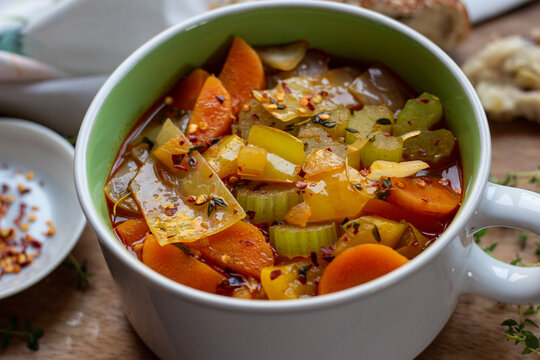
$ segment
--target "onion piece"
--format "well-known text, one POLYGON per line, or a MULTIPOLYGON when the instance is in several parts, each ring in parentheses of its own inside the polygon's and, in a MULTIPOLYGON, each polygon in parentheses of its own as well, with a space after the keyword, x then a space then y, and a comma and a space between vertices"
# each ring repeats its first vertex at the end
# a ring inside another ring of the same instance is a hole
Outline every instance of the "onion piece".
POLYGON ((287 71, 293 70, 304 59, 309 45, 307 41, 301 40, 290 44, 277 46, 272 46, 257 48, 256 50, 264 64, 278 70, 287 71))

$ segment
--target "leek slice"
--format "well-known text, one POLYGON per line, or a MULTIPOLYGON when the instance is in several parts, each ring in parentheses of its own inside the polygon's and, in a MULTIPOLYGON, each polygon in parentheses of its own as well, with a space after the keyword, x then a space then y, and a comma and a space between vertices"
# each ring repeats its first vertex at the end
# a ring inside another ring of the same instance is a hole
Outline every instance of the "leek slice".
POLYGON ((337 241, 337 232, 335 223, 309 225, 303 228, 290 225, 276 225, 270 227, 270 241, 278 253, 283 256, 292 257, 302 256, 307 257, 313 252, 319 254, 322 246, 327 247, 333 244, 337 241))
POLYGON ((107 198, 118 207, 123 209, 132 213, 139 213, 140 211, 135 201, 132 196, 128 196, 129 192, 128 188, 130 183, 137 173, 139 166, 137 162, 130 158, 126 158, 104 187, 104 191, 107 198))
POLYGON ((283 185, 267 185, 263 186, 245 186, 239 188, 236 195, 236 199, 247 213, 252 223, 259 224, 271 224, 276 221, 280 221, 284 220, 287 213, 292 207, 302 201, 302 197, 299 193, 299 190, 295 187, 283 185))

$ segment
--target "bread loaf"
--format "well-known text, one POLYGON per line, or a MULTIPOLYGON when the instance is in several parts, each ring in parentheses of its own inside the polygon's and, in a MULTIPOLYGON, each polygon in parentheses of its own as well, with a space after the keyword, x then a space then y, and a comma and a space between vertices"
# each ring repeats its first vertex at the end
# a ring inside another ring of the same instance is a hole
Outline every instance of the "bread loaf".
MULTIPOLYGON (((467 37, 470 31, 470 25, 468 15, 464 4, 459 0, 332 0, 334 1, 358 6, 373 10, 393 18, 405 24, 418 31, 433 41, 445 50, 449 50, 454 48, 467 37)), ((225 4, 245 2, 250 0, 225 0, 225 4)))

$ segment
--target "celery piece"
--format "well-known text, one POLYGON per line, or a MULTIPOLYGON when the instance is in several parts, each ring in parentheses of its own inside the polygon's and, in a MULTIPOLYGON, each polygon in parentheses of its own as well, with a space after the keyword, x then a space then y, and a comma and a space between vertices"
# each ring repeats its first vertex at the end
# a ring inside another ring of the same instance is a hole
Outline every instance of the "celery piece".
POLYGON ((351 117, 351 110, 341 105, 330 111, 330 116, 329 120, 328 120, 330 124, 337 124, 331 128, 325 127, 325 130, 335 139, 341 138, 346 136, 346 129, 350 123, 351 117))
POLYGON ((376 160, 383 160, 396 162, 400 162, 402 158, 403 144, 403 140, 401 137, 387 136, 382 132, 380 131, 373 135, 367 143, 361 148, 360 153, 361 166, 368 167, 376 160))
POLYGON ((414 130, 428 130, 442 119, 443 111, 442 106, 439 98, 429 93, 424 93, 415 99, 408 100, 403 109, 397 116, 397 121, 394 127, 394 135, 398 136, 414 130))
POLYGON ((276 225, 270 227, 270 242, 279 254, 287 257, 308 256, 313 252, 320 253, 320 247, 333 245, 337 240, 337 233, 335 223, 309 225, 305 228, 288 225, 276 225))
POLYGON ((336 140, 322 127, 314 124, 310 122, 300 127, 297 137, 305 144, 305 150, 308 155, 319 149, 329 149, 340 158, 345 159, 346 155, 346 145, 341 142, 336 140))
POLYGON ((284 185, 272 185, 256 186, 244 186, 239 188, 236 195, 236 199, 248 215, 250 221, 256 224, 271 224, 276 221, 280 221, 284 220, 286 215, 290 208, 302 201, 302 197, 296 187, 284 185))
POLYGON ((418 136, 405 140, 403 148, 403 154, 405 158, 412 160, 421 160, 431 164, 436 164, 449 158, 454 150, 455 142, 455 137, 453 133, 446 129, 439 129, 434 131, 430 131, 426 130, 421 132, 418 136))
POLYGON ((384 106, 371 105, 367 105, 361 110, 355 112, 347 127, 346 135, 346 143, 350 144, 354 143, 357 139, 367 139, 373 132, 378 131, 388 132, 391 133, 394 122, 394 116, 388 107, 384 106))

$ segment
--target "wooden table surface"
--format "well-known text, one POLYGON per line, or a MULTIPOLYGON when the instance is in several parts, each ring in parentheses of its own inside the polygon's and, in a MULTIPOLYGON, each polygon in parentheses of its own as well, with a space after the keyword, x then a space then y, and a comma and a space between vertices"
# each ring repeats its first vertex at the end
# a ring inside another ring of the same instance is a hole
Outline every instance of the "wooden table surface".
MULTIPOLYGON (((89 288, 83 292, 76 290, 76 275, 73 271, 60 267, 38 284, 17 295, 0 301, 0 328, 6 327, 9 317, 16 314, 20 320, 31 318, 34 327, 46 330, 37 353, 30 351, 22 340, 14 338, 6 351, 0 353, 1 359, 35 359, 104 358, 150 359, 155 357, 137 336, 124 315, 118 294, 102 256, 94 233, 87 227, 73 253, 77 259, 88 259, 89 270, 92 274, 89 288)), ((506 341, 500 323, 507 318, 517 318, 517 307, 498 303, 478 296, 464 295, 460 299, 453 316, 434 342, 417 358, 422 360, 513 359, 534 358, 533 355, 520 355, 522 347, 506 341)), ((519 121, 506 124, 491 124, 493 146, 492 173, 497 176, 504 176, 507 172, 535 170, 540 164, 540 124, 519 121)), ((477 26, 473 31, 469 40, 451 54, 459 64, 494 35, 525 33, 537 24, 540 17, 540 1, 536 1, 511 13, 477 26)), ((517 242, 518 231, 507 229, 491 229, 482 240, 485 244, 499 242, 494 255, 508 262, 514 259, 517 252, 527 263, 534 263, 538 261, 535 255, 535 242, 540 242, 539 237, 529 238, 527 247, 521 252, 517 242)))

